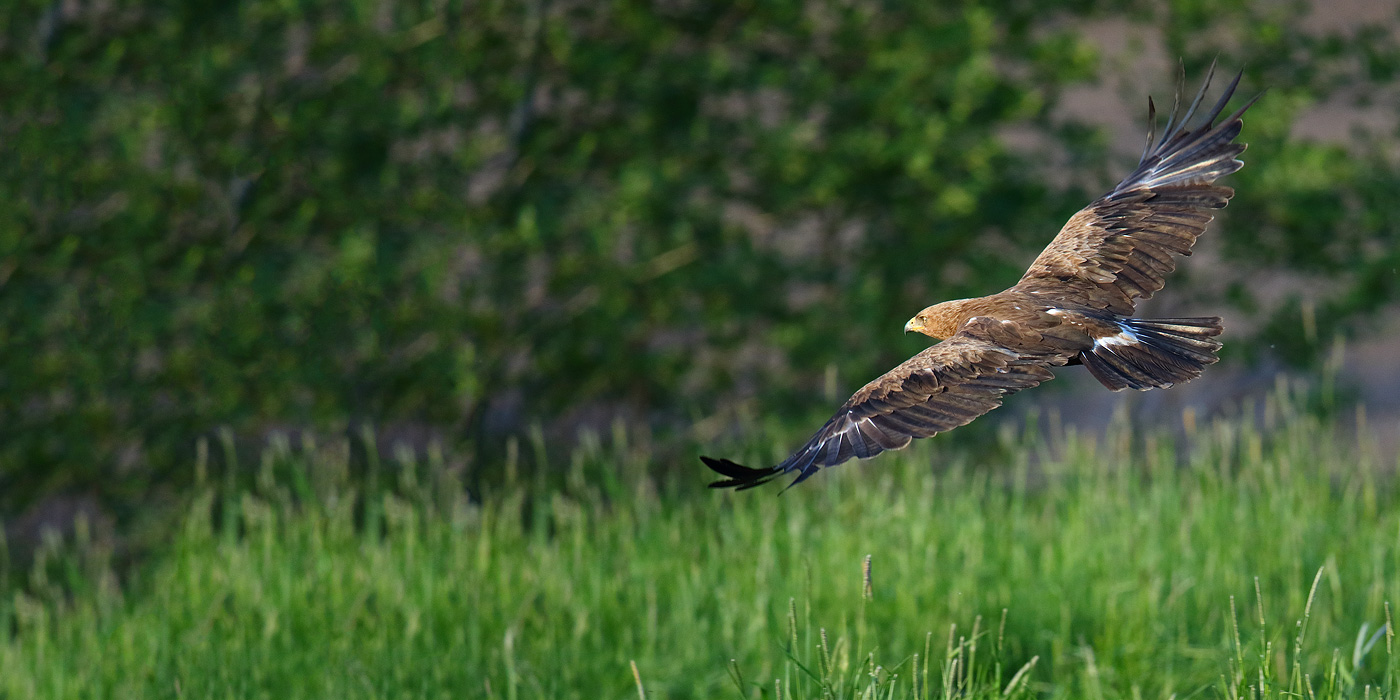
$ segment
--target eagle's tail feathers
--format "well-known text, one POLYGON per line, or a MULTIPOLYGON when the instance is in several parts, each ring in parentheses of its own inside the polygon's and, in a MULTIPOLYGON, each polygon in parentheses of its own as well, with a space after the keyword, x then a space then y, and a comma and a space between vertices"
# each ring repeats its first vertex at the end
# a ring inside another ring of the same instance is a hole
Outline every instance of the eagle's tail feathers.
POLYGON ((1216 354, 1222 344, 1214 338, 1223 331, 1219 317, 1151 319, 1118 318, 1119 333, 1097 339, 1091 348, 1080 353, 1078 358, 1102 384, 1114 391, 1130 388, 1140 390, 1169 387, 1198 377, 1205 367, 1218 361, 1216 354))

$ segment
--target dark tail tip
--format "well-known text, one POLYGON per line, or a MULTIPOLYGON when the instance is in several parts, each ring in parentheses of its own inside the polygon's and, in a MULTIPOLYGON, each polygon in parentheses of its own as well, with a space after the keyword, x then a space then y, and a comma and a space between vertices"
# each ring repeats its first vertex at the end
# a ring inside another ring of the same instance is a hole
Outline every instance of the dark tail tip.
POLYGON ((709 488, 735 488, 737 492, 765 484, 783 472, 780 468, 774 467, 756 469, 744 466, 727 459, 718 459, 702 456, 701 460, 709 468, 727 478, 710 483, 709 488))

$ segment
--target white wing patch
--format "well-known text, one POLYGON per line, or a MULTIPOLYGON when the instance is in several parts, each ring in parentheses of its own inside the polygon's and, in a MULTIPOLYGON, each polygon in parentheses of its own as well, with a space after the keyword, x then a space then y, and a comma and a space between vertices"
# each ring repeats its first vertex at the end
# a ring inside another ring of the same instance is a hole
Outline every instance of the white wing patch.
POLYGON ((1133 345, 1139 344, 1140 340, 1134 331, 1125 324, 1119 322, 1118 325, 1120 332, 1114 335, 1101 337, 1095 339, 1095 347, 1107 347, 1133 345))

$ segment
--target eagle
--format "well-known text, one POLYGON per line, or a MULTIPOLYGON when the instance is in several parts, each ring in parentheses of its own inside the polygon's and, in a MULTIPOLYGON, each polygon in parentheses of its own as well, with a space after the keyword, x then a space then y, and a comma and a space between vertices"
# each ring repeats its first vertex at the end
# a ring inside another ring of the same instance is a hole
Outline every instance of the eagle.
POLYGON ((1213 64, 1198 93, 1181 115, 1183 71, 1161 140, 1156 139, 1156 108, 1149 96, 1147 142, 1137 168, 1106 194, 1074 214, 1013 287, 988 296, 942 302, 925 308, 905 324, 905 332, 918 332, 940 341, 861 388, 800 448, 776 466, 752 469, 726 459, 700 457, 705 465, 726 478, 710 484, 711 488, 751 489, 789 472, 797 474, 789 487, 808 479, 820 469, 906 447, 914 438, 924 438, 959 427, 1000 406, 1004 397, 1054 378, 1051 367, 1082 365, 1109 390, 1166 388, 1195 378, 1218 359, 1221 318, 1133 318, 1135 303, 1158 292, 1175 267, 1174 256, 1186 256, 1214 216, 1235 194, 1215 181, 1242 168, 1241 117, 1259 95, 1216 124, 1241 79, 1238 73, 1203 119, 1191 127, 1214 74, 1213 64))

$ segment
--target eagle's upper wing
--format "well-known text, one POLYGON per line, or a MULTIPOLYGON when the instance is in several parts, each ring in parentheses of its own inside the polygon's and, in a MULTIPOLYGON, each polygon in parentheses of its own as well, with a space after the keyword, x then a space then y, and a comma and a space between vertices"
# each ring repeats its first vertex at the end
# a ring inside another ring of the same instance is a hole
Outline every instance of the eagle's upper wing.
POLYGON ((1150 129, 1147 144, 1138 168, 1110 192, 1074 215, 1032 264, 1017 287, 1028 291, 1047 290, 1072 295, 1074 301, 1128 315, 1138 298, 1148 298, 1163 287, 1165 276, 1175 268, 1173 255, 1189 255, 1194 242, 1214 216, 1210 210, 1223 208, 1233 194, 1232 188, 1214 185, 1215 180, 1243 167, 1238 157, 1246 145, 1232 141, 1240 134, 1242 115, 1254 99, 1218 124, 1214 124, 1241 79, 1237 74, 1200 127, 1187 129, 1210 83, 1210 75, 1185 114, 1178 119, 1179 93, 1163 136, 1154 147, 1155 109, 1149 100, 1150 129))
POLYGON ((752 488, 786 472, 798 472, 794 485, 824 467, 830 467, 855 458, 869 458, 881 452, 905 447, 912 439, 927 437, 965 424, 1001 405, 1001 397, 1054 378, 1049 366, 1063 365, 1076 351, 1073 345, 1012 322, 980 317, 970 319, 956 335, 925 350, 857 391, 804 446, 774 468, 754 469, 725 460, 702 457, 703 462, 727 478, 710 484, 714 487, 752 488))

